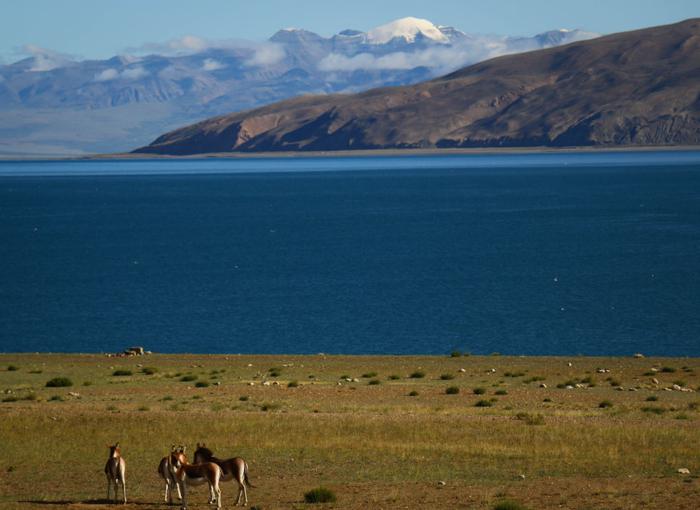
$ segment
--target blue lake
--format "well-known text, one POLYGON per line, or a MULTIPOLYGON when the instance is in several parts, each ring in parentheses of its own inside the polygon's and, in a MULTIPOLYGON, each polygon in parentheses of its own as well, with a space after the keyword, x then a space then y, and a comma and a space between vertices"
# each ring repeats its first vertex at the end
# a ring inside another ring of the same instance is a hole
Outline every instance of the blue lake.
POLYGON ((100 352, 138 345, 161 352, 262 353, 443 354, 455 349, 477 353, 626 355, 630 354, 700 356, 700 151, 325 158, 18 162, 0 162, 0 351, 100 352))

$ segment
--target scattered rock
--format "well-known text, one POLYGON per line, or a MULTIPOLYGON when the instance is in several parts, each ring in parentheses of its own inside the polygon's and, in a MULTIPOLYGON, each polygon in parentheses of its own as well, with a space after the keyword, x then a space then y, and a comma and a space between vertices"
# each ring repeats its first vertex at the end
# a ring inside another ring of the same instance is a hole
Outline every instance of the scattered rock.
POLYGON ((637 388, 630 387, 632 388, 628 388, 628 391, 634 392, 638 391, 637 388))
POLYGON ((248 367, 253 367, 253 364, 252 363, 248 363, 247 366, 248 367))
POLYGON ((220 386, 221 384, 221 382, 219 381, 217 381, 213 384, 216 386, 220 386))
POLYGON ((264 381, 262 384, 265 386, 269 386, 271 385, 270 381, 264 381))
POLYGON ((635 358, 644 358, 645 356, 641 353, 636 353, 632 356, 635 358))
POLYGON ((440 486, 445 486, 446 484, 446 482, 441 480, 442 481, 438 481, 437 485, 440 486))
POLYGON ((579 388, 585 388, 585 385, 580 383, 577 383, 575 386, 575 388, 581 389, 579 388))
POLYGON ((681 391, 682 387, 681 386, 677 384, 673 384, 672 387, 673 390, 677 391, 681 391))
POLYGON ((572 367, 574 365, 570 362, 568 362, 567 365, 568 367, 572 367))
POLYGON ((568 390, 574 389, 574 386, 570 385, 567 385, 566 388, 568 390))
POLYGON ((687 468, 679 468, 677 471, 678 474, 684 475, 688 475, 690 474, 690 470, 687 468))
POLYGON ((608 369, 602 368, 598 368, 597 371, 597 373, 608 373, 611 371, 608 369))
POLYGON ((497 371, 495 370, 497 369, 493 368, 489 370, 490 373, 494 373, 497 371))
POLYGON ((654 367, 653 366, 650 370, 650 371, 655 373, 659 371, 659 369, 654 367))
POLYGON ((519 474, 518 477, 520 480, 524 480, 526 479, 526 475, 524 474, 519 474))
POLYGON ((254 386, 255 384, 254 382, 250 382, 249 381, 248 386, 254 386))
POLYGON ((547 384, 543 383, 542 382, 539 386, 541 388, 547 389, 545 388, 547 388, 547 384))
POLYGON ((624 387, 620 386, 619 386, 615 388, 615 390, 620 391, 624 391, 624 387))
POLYGON ((358 378, 354 378, 353 377, 352 382, 357 383, 359 382, 359 379, 358 378))
POLYGON ((462 368, 461 367, 458 371, 458 372, 463 373, 467 372, 466 371, 466 369, 462 368))
POLYGON ((69 395, 76 398, 80 398, 80 394, 78 392, 74 392, 70 391, 72 392, 68 392, 68 396, 69 395))
POLYGON ((657 378, 653 378, 652 381, 653 384, 658 385, 659 383, 659 382, 657 378))

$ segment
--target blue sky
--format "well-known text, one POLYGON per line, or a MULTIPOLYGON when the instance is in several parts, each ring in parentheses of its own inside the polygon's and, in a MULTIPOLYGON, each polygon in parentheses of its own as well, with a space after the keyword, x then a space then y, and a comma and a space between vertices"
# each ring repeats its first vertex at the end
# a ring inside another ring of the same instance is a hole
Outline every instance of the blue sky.
POLYGON ((106 58, 146 43, 158 43, 188 35, 211 39, 232 39, 264 40, 279 28, 290 27, 304 28, 327 36, 346 28, 366 30, 400 17, 411 16, 429 19, 437 24, 452 25, 467 32, 512 35, 530 35, 555 28, 578 28, 601 33, 608 33, 668 23, 692 17, 700 17, 700 0, 503 0, 492 2, 485 0, 353 0, 345 1, 323 0, 77 0, 4 0, 0 13, 0 59, 6 63, 19 59, 23 45, 33 45, 82 58, 106 58))

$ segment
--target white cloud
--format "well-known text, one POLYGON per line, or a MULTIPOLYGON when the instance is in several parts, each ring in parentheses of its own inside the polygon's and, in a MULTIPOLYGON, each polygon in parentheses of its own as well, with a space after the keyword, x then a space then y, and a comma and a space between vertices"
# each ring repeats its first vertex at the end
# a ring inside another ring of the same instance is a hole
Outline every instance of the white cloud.
POLYGON ((94 77, 94 81, 101 82, 119 79, 124 80, 134 80, 143 77, 149 73, 142 67, 138 66, 125 69, 123 71, 119 71, 113 68, 109 68, 100 72, 94 77))
POLYGON ((220 62, 216 60, 211 58, 206 58, 208 59, 205 59, 202 65, 202 70, 207 71, 213 71, 224 68, 226 66, 220 62))
POLYGON ((32 57, 33 61, 32 65, 29 69, 29 71, 37 72, 48 71, 68 65, 74 61, 71 56, 43 48, 33 44, 26 44, 19 49, 18 54, 25 55, 32 57))
POLYGON ((262 43, 252 47, 253 53, 252 57, 246 60, 245 64, 252 67, 259 67, 268 66, 276 64, 285 58, 286 52, 283 46, 273 43, 262 43))
POLYGON ((155 53, 163 55, 183 55, 197 53, 205 50, 210 47, 210 43, 203 39, 193 35, 186 35, 179 38, 172 39, 162 43, 145 43, 138 47, 128 48, 127 53, 155 53))

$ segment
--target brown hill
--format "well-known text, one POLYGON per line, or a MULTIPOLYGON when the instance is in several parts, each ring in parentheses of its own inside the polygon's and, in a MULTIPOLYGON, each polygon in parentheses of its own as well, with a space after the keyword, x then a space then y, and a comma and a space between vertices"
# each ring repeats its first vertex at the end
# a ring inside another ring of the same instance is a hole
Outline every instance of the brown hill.
POLYGON ((617 34, 550 49, 502 57, 471 66, 441 78, 411 86, 378 89, 352 95, 304 96, 256 109, 213 118, 168 133, 135 152, 185 155, 212 152, 456 147, 531 146, 700 145, 700 19, 691 19, 675 24, 617 34))

